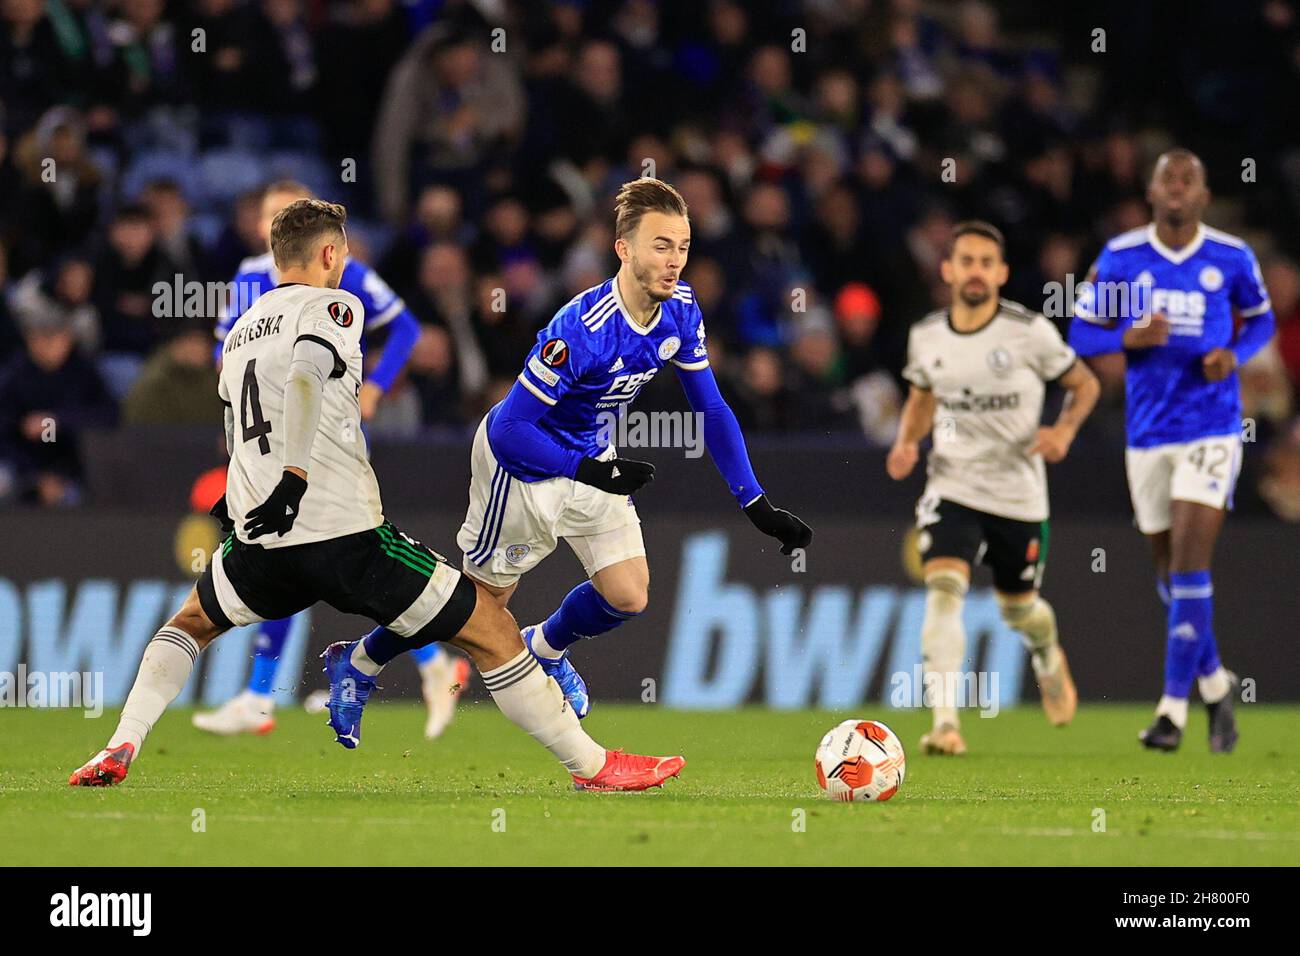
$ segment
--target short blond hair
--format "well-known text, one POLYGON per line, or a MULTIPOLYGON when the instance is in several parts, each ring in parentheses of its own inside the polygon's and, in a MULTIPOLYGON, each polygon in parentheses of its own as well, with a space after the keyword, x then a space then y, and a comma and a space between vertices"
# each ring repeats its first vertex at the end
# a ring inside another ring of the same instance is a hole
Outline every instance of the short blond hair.
POLYGON ((642 218, 647 212, 656 211, 671 215, 689 216, 686 200, 672 185, 654 178, 644 177, 623 184, 615 199, 615 238, 622 238, 634 231, 642 218))
POLYGON ((346 209, 342 205, 317 199, 305 198, 290 203, 277 213, 271 224, 270 245, 276 267, 282 269, 292 265, 302 265, 309 261, 316 243, 323 234, 332 234, 342 238, 347 217, 346 209))

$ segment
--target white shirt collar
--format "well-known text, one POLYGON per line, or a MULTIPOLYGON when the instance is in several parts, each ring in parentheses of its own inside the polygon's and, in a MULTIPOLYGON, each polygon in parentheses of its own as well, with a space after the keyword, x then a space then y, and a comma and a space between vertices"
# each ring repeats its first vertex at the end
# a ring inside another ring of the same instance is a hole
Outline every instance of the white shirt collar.
POLYGON ((657 326, 662 316, 662 303, 656 304, 654 315, 649 325, 644 327, 640 325, 632 318, 619 289, 617 274, 611 281, 616 306, 627 324, 632 330, 641 335, 646 335, 657 326))
POLYGON ((1188 259, 1198 251, 1203 243, 1205 236, 1205 228, 1203 224, 1198 223, 1196 232, 1192 240, 1185 246, 1178 250, 1173 250, 1160 241, 1157 235, 1155 223, 1150 223, 1147 228, 1147 240, 1155 251, 1173 264, 1180 264, 1188 259))

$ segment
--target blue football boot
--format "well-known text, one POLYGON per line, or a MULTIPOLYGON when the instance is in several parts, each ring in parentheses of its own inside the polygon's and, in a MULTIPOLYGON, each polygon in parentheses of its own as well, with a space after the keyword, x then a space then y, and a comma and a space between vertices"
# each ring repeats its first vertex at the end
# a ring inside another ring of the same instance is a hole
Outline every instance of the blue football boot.
POLYGON ((330 682, 330 697, 327 705, 330 717, 329 724, 336 734, 336 741, 347 749, 354 749, 360 744, 362 712, 370 694, 376 688, 376 679, 361 672, 352 665, 350 659, 357 641, 332 643, 320 656, 324 663, 323 671, 328 675, 330 682))
POLYGON ((558 659, 547 658, 537 654, 532 645, 533 636, 540 632, 541 625, 533 625, 523 629, 520 633, 525 646, 541 666, 542 670, 556 682, 579 719, 585 718, 590 710, 590 702, 586 684, 568 659, 567 651, 558 659))

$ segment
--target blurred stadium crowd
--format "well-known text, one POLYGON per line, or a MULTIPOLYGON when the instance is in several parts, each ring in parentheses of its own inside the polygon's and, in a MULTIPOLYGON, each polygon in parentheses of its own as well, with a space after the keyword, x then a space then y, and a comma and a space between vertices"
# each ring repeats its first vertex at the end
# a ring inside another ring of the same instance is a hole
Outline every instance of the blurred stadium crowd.
MULTIPOLYGON (((1261 256, 1280 325, 1278 341, 1243 372, 1247 414, 1259 422, 1251 455, 1268 455, 1261 492, 1280 516, 1300 521, 1300 424, 1293 405, 1300 372, 1300 156, 1293 130, 1267 120, 1271 108, 1291 109, 1300 90, 1300 19, 1292 2, 1102 4, 1059 16, 1028 0, 882 0, 457 2, 434 0, 0 0, 0 500, 75 504, 82 467, 74 437, 82 427, 220 422, 210 351, 215 314, 157 317, 157 283, 230 281, 243 257, 265 252, 258 230, 259 187, 286 176, 350 207, 352 248, 401 295, 422 326, 412 357, 368 426, 375 436, 411 438, 435 429, 467 431, 508 386, 540 327, 567 298, 613 273, 610 196, 622 181, 650 172, 677 185, 690 203, 695 243, 686 273, 709 324, 711 357, 743 425, 752 432, 839 434, 880 444, 891 440, 902 395, 899 376, 909 324, 947 297, 936 270, 951 223, 972 214, 996 221, 1009 235, 1013 280, 1004 294, 1042 310, 1045 283, 1080 281, 1105 238, 1148 221, 1143 182, 1156 151, 1177 141, 1203 152, 1218 199, 1207 219, 1250 240, 1261 256), (1195 17, 1176 32, 1204 38, 1174 51, 1166 40, 1169 17, 1195 17), (1093 22, 1124 22, 1126 33, 1097 42, 1093 22)), ((1111 379, 1111 422, 1122 383, 1111 379)))

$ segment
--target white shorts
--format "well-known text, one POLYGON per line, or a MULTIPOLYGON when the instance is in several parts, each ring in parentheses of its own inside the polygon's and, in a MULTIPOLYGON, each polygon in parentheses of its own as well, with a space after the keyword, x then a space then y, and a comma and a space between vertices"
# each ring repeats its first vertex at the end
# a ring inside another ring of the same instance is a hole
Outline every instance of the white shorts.
MULTIPOLYGON (((471 459, 470 507, 456 539, 464 555, 463 568, 470 577, 497 587, 507 587, 549 555, 563 537, 581 560, 588 577, 604 568, 629 558, 646 555, 639 519, 631 497, 611 494, 564 477, 525 483, 509 475, 498 463, 488 443, 486 417, 475 435, 471 459)), ((601 456, 602 460, 616 455, 612 448, 601 456)))
POLYGON ((1171 525, 1171 500, 1193 501, 1218 509, 1231 508, 1233 492, 1241 466, 1241 436, 1234 434, 1208 437, 1189 442, 1126 450, 1126 470, 1137 527, 1144 535, 1167 531, 1171 525))

